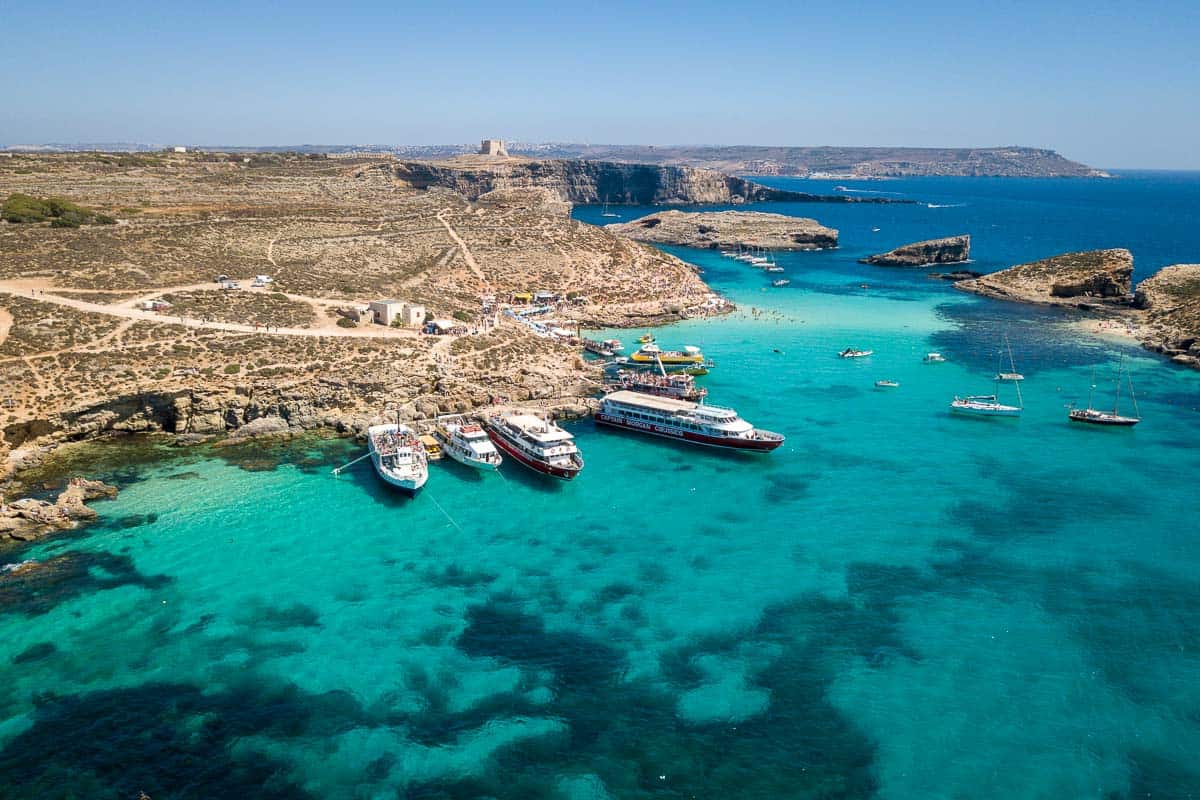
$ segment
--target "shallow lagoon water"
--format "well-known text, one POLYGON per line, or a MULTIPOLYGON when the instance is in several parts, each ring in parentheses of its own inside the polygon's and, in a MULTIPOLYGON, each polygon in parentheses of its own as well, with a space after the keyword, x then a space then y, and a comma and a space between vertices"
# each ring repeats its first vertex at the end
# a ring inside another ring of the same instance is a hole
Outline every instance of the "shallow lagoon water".
MULTIPOLYGON (((1135 348, 1078 337, 1045 312, 965 296, 920 274, 854 265, 861 241, 844 233, 843 251, 782 255, 792 286, 772 290, 766 275, 713 254, 678 250, 740 304, 736 315, 661 329, 664 345, 700 344, 719 366, 703 379, 712 399, 790 438, 770 457, 720 453, 574 424, 588 467, 574 483, 548 483, 511 465, 495 476, 437 464, 425 494, 411 501, 385 491, 367 467, 333 479, 328 470, 356 452, 349 442, 300 443, 274 471, 247 471, 224 459, 192 458, 146 463, 123 475, 120 498, 99 504, 100 524, 13 556, 49 561, 54 568, 0 596, 0 797, 219 797, 985 797, 1186 797, 1200 792, 1200 594, 1196 478, 1200 476, 1200 377, 1135 348), (1085 398, 1094 367, 1102 390, 1121 357, 1132 371, 1145 423, 1128 432, 1068 425, 1065 404, 1085 398), (1023 373, 1026 410, 1021 420, 958 419, 945 410, 954 393, 990 391, 999 341, 1007 333, 1023 373), (875 348, 873 358, 848 362, 833 355, 847 345, 875 348), (921 364, 928 349, 946 353, 946 364, 921 364), (884 376, 902 384, 890 393, 872 388, 884 376)), ((804 205, 795 213, 850 216, 868 233, 901 207, 804 205)), ((975 181, 965 188, 983 194, 1005 183, 975 181)), ((932 235, 913 222, 904 241, 932 235)), ((1182 250, 1162 262, 1196 260, 1182 250)))

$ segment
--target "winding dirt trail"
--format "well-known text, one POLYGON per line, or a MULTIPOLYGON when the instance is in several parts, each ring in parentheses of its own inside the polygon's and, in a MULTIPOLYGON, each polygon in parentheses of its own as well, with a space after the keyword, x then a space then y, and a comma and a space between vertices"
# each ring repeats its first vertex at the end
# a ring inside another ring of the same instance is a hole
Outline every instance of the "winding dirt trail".
POLYGON ((448 213, 451 209, 443 209, 436 214, 436 218, 444 227, 449 236, 458 247, 469 269, 479 280, 482 286, 487 287, 488 283, 482 271, 465 241, 460 237, 451 224, 443 215, 448 213))

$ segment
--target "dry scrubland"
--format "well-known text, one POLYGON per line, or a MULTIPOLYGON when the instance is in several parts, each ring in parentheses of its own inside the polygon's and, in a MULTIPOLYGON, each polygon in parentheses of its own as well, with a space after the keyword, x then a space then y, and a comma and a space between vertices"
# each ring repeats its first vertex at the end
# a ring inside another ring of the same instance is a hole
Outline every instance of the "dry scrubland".
POLYGON ((372 326, 339 327, 338 308, 387 296, 425 304, 436 316, 472 317, 480 312, 480 294, 546 290, 585 295, 589 302, 570 311, 583 322, 641 325, 702 301, 708 290, 687 265, 650 247, 568 219, 562 205, 533 192, 510 192, 474 203, 446 190, 413 190, 380 163, 281 155, 239 157, 195 155, 116 156, 72 154, 0 160, 0 200, 13 193, 62 198, 118 220, 116 224, 50 228, 48 223, 0 224, 0 455, 13 447, 81 438, 114 429, 215 433, 239 427, 258 417, 279 417, 294 427, 341 423, 399 404, 415 416, 506 399, 564 400, 588 393, 594 376, 569 347, 534 338, 516 325, 458 340, 440 340, 372 326), (244 282, 260 273, 275 277, 271 288, 218 292, 212 281, 222 273, 244 282), (161 316, 134 310, 138 300, 163 298, 174 306, 161 316), (281 334, 214 329, 214 323, 280 327, 281 334), (180 315, 210 325, 179 324, 180 315))

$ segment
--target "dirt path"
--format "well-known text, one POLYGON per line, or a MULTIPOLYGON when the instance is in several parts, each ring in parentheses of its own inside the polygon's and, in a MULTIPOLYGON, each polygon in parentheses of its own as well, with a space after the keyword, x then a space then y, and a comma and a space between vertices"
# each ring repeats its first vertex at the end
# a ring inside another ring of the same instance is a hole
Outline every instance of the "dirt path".
POLYGON ((466 243, 454 229, 450 223, 443 215, 450 211, 450 209, 443 209, 436 214, 436 218, 444 227, 449 236, 459 248, 469 269, 477 277, 484 288, 488 286, 487 280, 466 243))
POLYGON ((4 343, 13 324, 13 319, 10 313, 5 308, 0 308, 0 346, 4 343))
MULTIPOLYGON (((28 297, 37 301, 73 308, 78 310, 135 320, 155 322, 162 324, 180 324, 188 327, 236 332, 309 337, 372 338, 418 338, 418 331, 400 328, 391 328, 373 325, 367 328, 341 328, 332 323, 328 327, 310 328, 273 327, 269 333, 261 326, 200 320, 132 308, 140 301, 157 297, 165 293, 198 289, 212 289, 212 283, 197 284, 187 287, 172 287, 125 301, 118 305, 101 304, 52 294, 48 288, 38 288, 36 296, 32 294, 32 281, 0 281, 0 292, 28 297)), ((324 305, 340 305, 339 301, 288 295, 289 298, 324 305)))

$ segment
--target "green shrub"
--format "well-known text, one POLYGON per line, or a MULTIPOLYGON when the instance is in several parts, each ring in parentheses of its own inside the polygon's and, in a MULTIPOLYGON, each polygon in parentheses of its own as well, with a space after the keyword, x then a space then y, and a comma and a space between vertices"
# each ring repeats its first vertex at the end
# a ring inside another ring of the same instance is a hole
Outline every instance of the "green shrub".
POLYGON ((452 316, 456 319, 460 321, 466 322, 470 322, 473 320, 473 316, 468 312, 461 310, 453 312, 452 316))
POLYGON ((241 364, 232 363, 234 364, 229 364, 224 367, 224 374, 235 374, 241 371, 241 364))
POLYGON ((358 323, 353 320, 346 317, 339 317, 336 323, 338 327, 347 328, 356 328, 358 323))
POLYGON ((11 223, 34 223, 52 220, 52 227, 71 228, 84 224, 113 224, 117 221, 109 216, 99 214, 62 198, 39 198, 20 193, 13 193, 5 201, 0 210, 0 217, 11 223))

